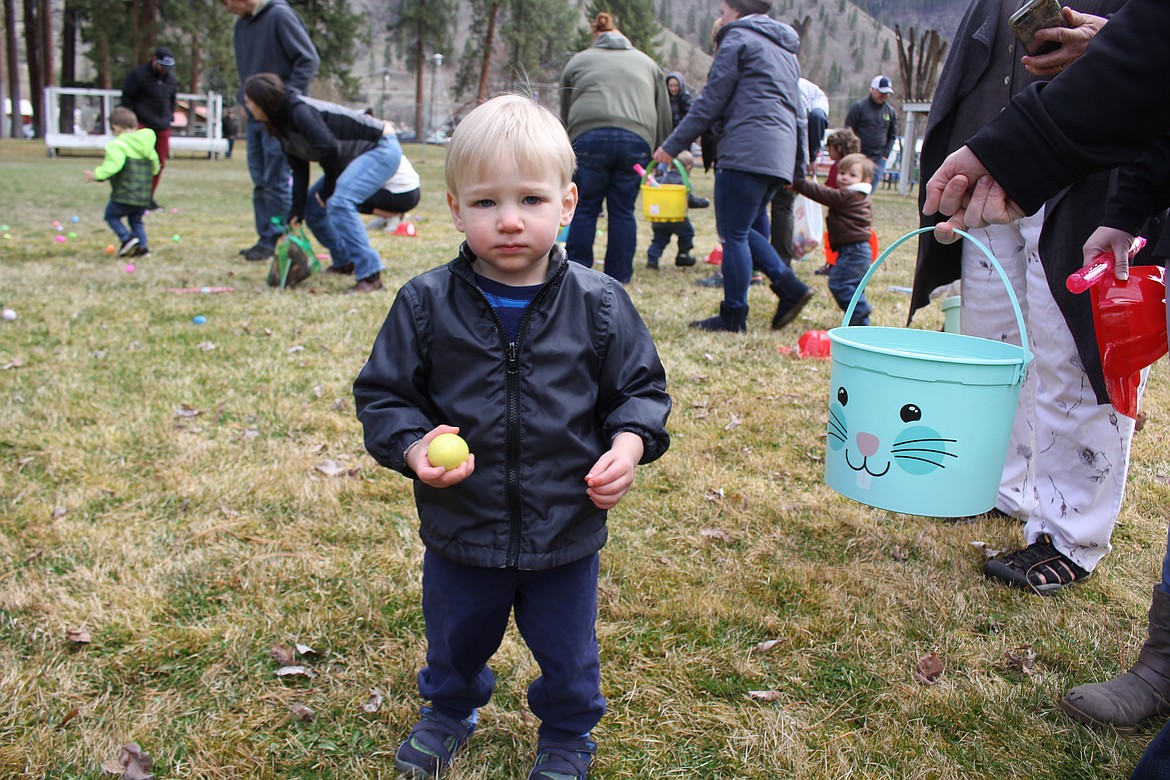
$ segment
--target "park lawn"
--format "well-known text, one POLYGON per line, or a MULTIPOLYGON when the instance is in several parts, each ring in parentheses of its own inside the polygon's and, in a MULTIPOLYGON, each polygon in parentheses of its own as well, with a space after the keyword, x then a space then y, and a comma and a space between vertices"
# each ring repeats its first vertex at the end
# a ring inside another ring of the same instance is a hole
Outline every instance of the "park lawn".
MULTIPOLYGON (((421 553, 409 482, 377 466, 364 450, 350 390, 394 293, 342 296, 347 280, 321 276, 285 293, 266 288, 264 267, 235 254, 254 239, 243 144, 233 160, 172 159, 157 196, 167 209, 147 216, 153 254, 132 271, 102 250, 113 238, 101 218, 109 187, 82 182, 95 157, 47 158, 35 142, 0 142, 5 194, 0 207, 0 303, 19 317, 0 324, 0 778, 101 778, 130 741, 151 755, 159 778, 390 778, 393 751, 416 717, 415 675, 426 649, 419 600, 421 553), (318 676, 278 676, 273 647, 311 647, 295 659, 318 676), (168 288, 220 287, 231 294, 171 293, 168 288)), ((804 330, 834 328, 842 319, 810 257, 796 268, 819 292, 797 323, 779 334, 767 327, 776 301, 766 287, 752 288, 749 334, 702 334, 687 328, 688 320, 715 314, 721 293, 694 285, 711 267, 675 268, 670 249, 659 272, 646 271, 641 252, 629 291, 657 340, 674 400, 671 450, 640 471, 635 488, 610 515, 611 541, 603 553, 598 630, 609 713, 598 728, 597 778, 1114 778, 1128 775, 1158 724, 1129 739, 1090 731, 1064 717, 1056 703, 1069 686, 1116 676, 1135 657, 1164 547, 1170 460, 1165 360, 1153 370, 1113 553, 1087 583, 1047 600, 988 583, 975 541, 1000 549, 1020 544, 1022 528, 1012 521, 957 524, 871 509, 834 494, 822 480, 829 363, 786 354, 804 330), (915 679, 918 661, 933 652, 946 666, 931 685, 915 679)), ((498 689, 451 780, 525 778, 530 765, 536 724, 524 707, 525 689, 538 671, 513 629, 494 662, 498 689)), ((441 147, 407 147, 425 185, 415 238, 377 236, 389 289, 453 256, 458 240, 444 202, 441 147)), ((880 268, 869 289, 876 325, 903 325, 914 252, 910 242, 880 268)), ((915 200, 881 191, 875 205, 883 244, 916 226, 915 200)), ((715 246, 711 209, 692 212, 703 257, 715 246)), ((916 317, 916 327, 939 328, 943 317, 935 306, 916 317)), ((713 177, 696 172, 696 189, 709 198, 713 177)), ((643 254, 651 233, 640 219, 643 254)))

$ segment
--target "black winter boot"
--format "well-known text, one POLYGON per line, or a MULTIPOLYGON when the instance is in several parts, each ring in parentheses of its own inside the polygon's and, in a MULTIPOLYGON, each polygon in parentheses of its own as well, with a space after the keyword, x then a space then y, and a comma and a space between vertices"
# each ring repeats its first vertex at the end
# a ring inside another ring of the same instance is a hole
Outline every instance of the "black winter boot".
POLYGON ((708 319, 690 322, 690 327, 707 331, 745 332, 749 308, 747 306, 736 308, 729 307, 726 303, 721 303, 719 315, 708 319))
POLYGON ((782 329, 794 321, 801 311, 815 294, 812 289, 806 287, 805 291, 797 300, 787 300, 774 283, 770 288, 780 299, 772 321, 772 330, 778 330, 782 329))
POLYGON ((1153 589, 1152 603, 1149 612, 1148 637, 1139 653, 1138 659, 1126 673, 1110 681, 1079 686, 1068 691, 1060 703, 1067 716, 1091 726, 1110 728, 1120 734, 1133 734, 1139 723, 1149 718, 1170 712, 1170 596, 1157 585, 1153 589))

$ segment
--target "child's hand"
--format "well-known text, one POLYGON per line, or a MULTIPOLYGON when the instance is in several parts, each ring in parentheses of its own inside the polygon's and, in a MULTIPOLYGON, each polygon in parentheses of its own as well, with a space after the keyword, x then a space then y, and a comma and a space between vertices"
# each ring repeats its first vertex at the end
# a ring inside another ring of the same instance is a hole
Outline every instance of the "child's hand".
POLYGON ((83 170, 83 176, 86 180, 86 181, 91 183, 95 181, 94 174, 92 170, 83 170))
POLYGON ((432 440, 442 433, 459 433, 459 428, 446 425, 439 425, 425 435, 421 441, 407 452, 406 458, 407 464, 423 483, 435 488, 443 488, 452 486, 461 482, 470 476, 474 471, 474 454, 470 454, 466 462, 451 470, 431 464, 427 456, 427 450, 432 440))
POLYGON ((611 449, 602 455, 586 476, 587 494, 597 507, 604 510, 613 509, 634 483, 634 470, 644 454, 644 446, 640 437, 630 432, 622 432, 615 438, 611 449))

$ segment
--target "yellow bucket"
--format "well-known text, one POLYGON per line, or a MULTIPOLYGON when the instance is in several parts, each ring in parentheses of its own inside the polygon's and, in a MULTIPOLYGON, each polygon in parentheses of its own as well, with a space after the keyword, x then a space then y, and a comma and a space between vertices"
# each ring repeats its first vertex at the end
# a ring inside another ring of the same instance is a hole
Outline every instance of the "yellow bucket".
POLYGON ((650 169, 646 169, 643 175, 641 190, 643 203, 644 217, 651 222, 679 222, 685 219, 687 214, 687 195, 690 190, 689 178, 681 164, 676 159, 674 163, 686 184, 650 184, 650 169))

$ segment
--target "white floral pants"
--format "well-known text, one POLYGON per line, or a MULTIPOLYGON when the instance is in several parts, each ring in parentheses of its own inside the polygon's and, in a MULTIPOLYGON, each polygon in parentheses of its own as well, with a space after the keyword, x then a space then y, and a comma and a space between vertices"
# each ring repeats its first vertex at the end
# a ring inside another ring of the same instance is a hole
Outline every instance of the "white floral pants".
MULTIPOLYGON (((1124 494, 1134 422, 1107 405, 1099 405, 1063 316, 1051 294, 1037 250, 1044 212, 1043 208, 1036 214, 1006 225, 970 231, 991 250, 1008 275, 1020 304, 1034 360, 1021 391, 996 507, 1025 521, 1025 543, 1030 544, 1043 534, 1049 534, 1056 549, 1090 572, 1111 549, 1110 538, 1124 494)), ((960 321, 962 333, 1019 344, 1020 339, 1014 313, 1002 281, 981 251, 964 238, 960 321)))

